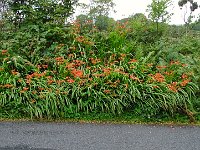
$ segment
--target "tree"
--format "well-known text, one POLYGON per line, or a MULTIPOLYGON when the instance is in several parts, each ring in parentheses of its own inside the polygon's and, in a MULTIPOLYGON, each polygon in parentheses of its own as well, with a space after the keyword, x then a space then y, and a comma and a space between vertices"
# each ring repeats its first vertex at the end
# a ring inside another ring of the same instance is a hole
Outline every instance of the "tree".
POLYGON ((92 18, 91 18, 87 15, 81 14, 77 16, 76 19, 76 23, 77 21, 80 25, 80 29, 81 31, 79 32, 83 33, 86 32, 87 33, 92 30, 93 25, 93 21, 92 18))
MULTIPOLYGON (((97 27, 100 31, 104 30, 108 30, 109 27, 112 23, 113 25, 114 20, 113 19, 108 17, 110 11, 114 9, 115 3, 114 4, 113 0, 90 0, 90 2, 87 6, 87 4, 80 4, 78 5, 82 7, 82 9, 86 10, 88 9, 86 16, 92 20, 93 25, 97 26, 97 27)), ((80 14, 78 18, 82 17, 80 16, 80 14)))
POLYGON ((107 31, 114 26, 115 22, 116 21, 112 18, 107 17, 109 16, 97 16, 95 22, 95 26, 101 31, 107 31))
POLYGON ((182 8, 185 7, 184 12, 184 16, 183 20, 184 19, 186 34, 187 35, 189 28, 190 24, 192 23, 192 19, 194 16, 193 17, 193 13, 197 8, 198 10, 198 3, 193 1, 194 0, 180 0, 178 3, 178 4, 180 8, 180 9, 184 9, 182 8), (188 8, 189 9, 189 13, 188 10, 188 8), (189 5, 189 8, 188 7, 189 5))
POLYGON ((148 8, 147 10, 149 13, 148 17, 154 22, 156 23, 156 28, 158 34, 159 26, 159 22, 165 23, 169 22, 170 19, 173 14, 167 11, 169 10, 167 10, 172 4, 171 0, 152 0, 152 2, 149 6, 148 4, 148 8))
POLYGON ((73 5, 78 1, 76 0, 5 0, 9 7, 12 13, 13 14, 9 16, 10 21, 13 22, 14 22, 15 26, 19 26, 23 24, 28 25, 26 24, 32 23, 36 24, 45 23, 64 24, 68 16, 69 17, 73 12, 73 5))
POLYGON ((128 18, 137 19, 142 19, 146 20, 147 19, 145 15, 142 13, 137 13, 133 15, 128 18))
POLYGON ((178 4, 180 8, 180 9, 184 9, 182 8, 185 7, 184 15, 184 19, 183 17, 186 26, 188 27, 191 22, 192 22, 192 18, 195 17, 191 14, 197 9, 198 9, 198 3, 193 1, 194 0, 180 0, 178 3, 178 4), (189 10, 190 12, 188 12, 188 7, 189 5, 189 10), (189 15, 187 14, 189 13, 189 15))
POLYGON ((113 1, 114 0, 92 0, 90 6, 90 8, 89 15, 94 16, 107 16, 109 15, 109 11, 114 8, 115 4, 113 1))
POLYGON ((7 10, 7 6, 8 8, 6 1, 5 0, 1 0, 0 3, 0 20, 3 18, 4 14, 7 10))

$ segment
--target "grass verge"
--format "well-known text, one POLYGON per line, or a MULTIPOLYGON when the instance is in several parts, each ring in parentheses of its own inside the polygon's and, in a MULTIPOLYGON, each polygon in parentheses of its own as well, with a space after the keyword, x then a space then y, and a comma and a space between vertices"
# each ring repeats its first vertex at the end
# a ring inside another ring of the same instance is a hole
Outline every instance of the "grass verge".
POLYGON ((200 126, 200 115, 196 116, 197 119, 196 122, 190 122, 189 118, 187 116, 183 115, 177 114, 172 117, 168 115, 166 115, 151 117, 140 116, 135 114, 125 113, 119 116, 111 114, 105 113, 98 114, 94 113, 90 113, 92 114, 78 114, 75 116, 67 118, 55 118, 57 119, 52 118, 32 119, 24 117, 25 118, 16 117, 13 116, 9 118, 8 116, 2 116, 0 113, 0 122, 25 122, 29 121, 34 122, 40 122, 44 123, 49 122, 61 123, 65 122, 70 123, 82 123, 101 124, 129 124, 133 125, 135 124, 154 125, 158 125, 177 126, 189 126, 191 125, 196 126, 200 126))

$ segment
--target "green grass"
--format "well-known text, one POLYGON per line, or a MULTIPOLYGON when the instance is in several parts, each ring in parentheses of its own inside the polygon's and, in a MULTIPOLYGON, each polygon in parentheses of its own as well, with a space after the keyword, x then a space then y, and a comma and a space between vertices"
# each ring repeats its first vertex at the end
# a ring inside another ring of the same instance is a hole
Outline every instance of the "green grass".
POLYGON ((191 125, 200 126, 200 115, 196 116, 197 120, 196 121, 191 123, 188 117, 184 115, 177 114, 173 117, 167 114, 162 116, 148 117, 141 116, 133 113, 125 113, 119 116, 120 115, 116 115, 105 113, 93 113, 89 114, 75 114, 77 115, 72 117, 66 118, 61 118, 49 119, 45 118, 37 119, 32 119, 24 117, 14 116, 8 116, 0 114, 0 122, 6 122, 4 121, 15 122, 25 122, 29 121, 34 122, 59 122, 72 123, 70 122, 82 123, 101 124, 130 124, 132 125, 137 124, 156 125, 170 125, 174 126, 181 125, 191 125))

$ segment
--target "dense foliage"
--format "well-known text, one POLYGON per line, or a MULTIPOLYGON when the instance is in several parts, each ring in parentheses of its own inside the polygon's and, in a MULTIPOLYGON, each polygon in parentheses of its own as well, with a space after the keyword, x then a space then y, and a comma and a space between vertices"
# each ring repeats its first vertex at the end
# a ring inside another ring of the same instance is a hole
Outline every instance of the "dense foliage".
MULTIPOLYGON (((163 22, 154 22, 147 19, 144 15, 138 14, 122 21, 115 21, 107 16, 98 15, 94 19, 86 15, 82 15, 78 16, 76 21, 66 24, 67 18, 73 9, 72 4, 66 5, 59 4, 55 1, 49 1, 49 3, 43 3, 43 1, 32 1, 35 3, 27 3, 23 0, 23 5, 18 6, 19 0, 18 3, 8 3, 10 13, 14 13, 13 18, 7 17, 1 19, 0 52, 0 116, 15 116, 37 118, 66 118, 73 117, 81 113, 110 113, 116 115, 120 115, 126 112, 134 112, 133 114, 142 115, 145 117, 153 117, 166 114, 173 116, 178 113, 187 115, 192 122, 199 118, 200 104, 200 95, 199 91, 200 81, 200 39, 199 32, 191 30, 185 34, 185 28, 180 26, 171 26, 163 22), (23 17, 20 19, 16 17, 17 11, 23 17), (52 8, 56 9, 53 11, 46 11, 52 8)), ((70 1, 63 1, 63 3, 70 1)))

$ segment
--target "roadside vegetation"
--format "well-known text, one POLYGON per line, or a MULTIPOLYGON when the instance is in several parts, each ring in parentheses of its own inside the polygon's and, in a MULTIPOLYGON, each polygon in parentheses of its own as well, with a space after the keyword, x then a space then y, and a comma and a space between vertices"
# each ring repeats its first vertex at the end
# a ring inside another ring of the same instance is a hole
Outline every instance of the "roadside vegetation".
POLYGON ((170 0, 153 0, 151 5, 149 5, 147 11, 149 14, 148 18, 143 14, 136 14, 118 21, 108 17, 109 11, 113 10, 115 4, 110 0, 98 0, 89 5, 80 4, 76 1, 71 1, 65 0, 61 3, 54 1, 47 2, 42 0, 14 1, 4 0, 0 2, 1 9, 0 30, 0 118, 20 118, 43 119, 77 119, 113 120, 110 118, 116 118, 116 120, 134 120, 139 122, 158 121, 164 121, 191 122, 200 121, 200 31, 200 19, 192 20, 192 14, 198 7, 198 3, 191 1, 180 1, 177 5, 184 8, 184 5, 190 5, 190 13, 188 19, 185 15, 185 25, 168 25, 170 18, 173 14, 167 11, 172 4, 170 0), (77 7, 88 9, 87 13, 81 14, 72 22, 67 21, 77 7))

